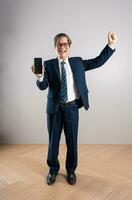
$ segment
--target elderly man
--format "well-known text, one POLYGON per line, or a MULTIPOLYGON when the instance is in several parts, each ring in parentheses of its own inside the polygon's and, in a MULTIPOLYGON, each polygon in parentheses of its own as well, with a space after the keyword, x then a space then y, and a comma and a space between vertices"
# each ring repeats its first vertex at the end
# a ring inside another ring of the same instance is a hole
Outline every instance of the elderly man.
MULTIPOLYGON (((67 152, 65 166, 67 173, 67 182, 72 185, 76 183, 76 176, 75 171, 77 167, 77 162, 78 158, 77 149, 78 127, 78 121, 79 117, 78 108, 84 107, 87 111, 89 107, 88 94, 88 89, 86 83, 85 75, 85 71, 91 70, 99 67, 103 65, 111 56, 115 52, 114 46, 116 42, 117 38, 116 34, 112 32, 108 32, 108 43, 102 51, 98 57, 91 59, 83 59, 80 57, 69 57, 72 42, 69 36, 64 33, 60 33, 55 36, 54 41, 54 46, 57 53, 57 58, 51 59, 44 62, 43 70, 42 74, 36 74, 37 78, 36 84, 40 90, 44 90, 48 87, 47 115, 47 122, 49 137, 49 143, 48 150, 47 163, 49 167, 49 172, 47 178, 47 184, 50 185, 54 183, 58 174, 60 168, 60 164, 58 159, 59 149, 59 143, 61 135, 63 128, 66 140, 67 152)), ((35 67, 36 66, 32 65, 32 70, 35 74, 35 67)))

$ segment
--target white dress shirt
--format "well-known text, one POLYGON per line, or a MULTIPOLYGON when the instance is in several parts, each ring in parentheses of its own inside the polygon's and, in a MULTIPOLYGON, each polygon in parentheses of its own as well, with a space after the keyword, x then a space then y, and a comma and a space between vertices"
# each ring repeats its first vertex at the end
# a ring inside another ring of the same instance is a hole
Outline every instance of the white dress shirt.
POLYGON ((59 64, 60 76, 60 81, 62 77, 61 66, 61 62, 64 62, 64 66, 66 71, 67 83, 67 90, 68 98, 67 102, 72 101, 79 98, 79 94, 75 83, 73 75, 70 64, 68 58, 67 58, 64 60, 63 60, 59 58, 58 59, 59 64))

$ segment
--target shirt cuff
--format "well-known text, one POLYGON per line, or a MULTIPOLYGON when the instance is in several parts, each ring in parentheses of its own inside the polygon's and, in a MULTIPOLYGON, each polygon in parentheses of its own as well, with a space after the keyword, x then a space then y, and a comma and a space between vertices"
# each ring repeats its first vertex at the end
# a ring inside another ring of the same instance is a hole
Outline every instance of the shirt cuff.
POLYGON ((43 76, 41 77, 37 77, 37 80, 40 82, 42 82, 44 77, 43 76))
POLYGON ((111 46, 108 44, 109 47, 114 50, 116 48, 112 46, 111 46))

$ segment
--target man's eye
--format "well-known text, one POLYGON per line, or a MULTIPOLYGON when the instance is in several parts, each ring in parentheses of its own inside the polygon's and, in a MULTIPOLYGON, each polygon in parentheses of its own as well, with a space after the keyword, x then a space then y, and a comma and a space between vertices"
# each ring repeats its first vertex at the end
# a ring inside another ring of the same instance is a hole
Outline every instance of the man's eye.
POLYGON ((62 43, 64 44, 58 44, 58 47, 63 47, 61 46, 67 47, 69 45, 66 43, 62 43))

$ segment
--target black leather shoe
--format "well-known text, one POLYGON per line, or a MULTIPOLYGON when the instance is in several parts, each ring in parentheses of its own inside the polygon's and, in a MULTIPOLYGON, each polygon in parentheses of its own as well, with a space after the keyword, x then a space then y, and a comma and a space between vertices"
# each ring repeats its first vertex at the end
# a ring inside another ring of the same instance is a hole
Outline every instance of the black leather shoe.
POLYGON ((67 173, 67 181, 70 185, 74 185, 76 182, 76 177, 75 173, 67 173))
POLYGON ((58 173, 54 174, 49 173, 47 177, 47 183, 48 185, 52 185, 56 180, 56 175, 57 177, 58 173))

